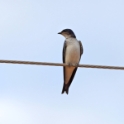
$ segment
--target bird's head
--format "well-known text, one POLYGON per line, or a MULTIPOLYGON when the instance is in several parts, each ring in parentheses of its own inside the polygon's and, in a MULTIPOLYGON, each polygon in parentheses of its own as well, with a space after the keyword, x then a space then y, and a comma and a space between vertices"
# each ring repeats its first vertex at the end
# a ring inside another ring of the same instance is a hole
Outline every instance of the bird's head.
POLYGON ((69 38, 70 37, 76 38, 76 37, 74 33, 71 29, 66 29, 62 30, 62 31, 57 34, 59 34, 63 35, 65 38, 69 38))

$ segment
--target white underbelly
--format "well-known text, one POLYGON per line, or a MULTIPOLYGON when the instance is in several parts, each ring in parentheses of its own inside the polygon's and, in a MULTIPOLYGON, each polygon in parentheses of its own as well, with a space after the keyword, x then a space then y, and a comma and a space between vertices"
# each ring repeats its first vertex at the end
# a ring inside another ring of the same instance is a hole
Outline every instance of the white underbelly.
POLYGON ((70 63, 75 64, 79 63, 80 57, 80 50, 79 45, 69 45, 68 47, 67 45, 66 52, 65 63, 68 63, 66 64, 70 63))

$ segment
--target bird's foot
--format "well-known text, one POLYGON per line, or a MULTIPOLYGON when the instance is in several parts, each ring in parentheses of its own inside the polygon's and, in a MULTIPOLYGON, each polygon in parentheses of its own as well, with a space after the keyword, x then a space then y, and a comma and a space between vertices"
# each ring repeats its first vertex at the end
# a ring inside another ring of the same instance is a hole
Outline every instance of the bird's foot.
POLYGON ((70 67, 73 66, 72 63, 68 63, 69 68, 70 67))
POLYGON ((68 66, 71 67, 72 66, 77 67, 78 65, 78 63, 74 64, 73 63, 69 63, 68 66))
POLYGON ((78 67, 78 63, 74 63, 76 64, 72 64, 73 66, 78 67))

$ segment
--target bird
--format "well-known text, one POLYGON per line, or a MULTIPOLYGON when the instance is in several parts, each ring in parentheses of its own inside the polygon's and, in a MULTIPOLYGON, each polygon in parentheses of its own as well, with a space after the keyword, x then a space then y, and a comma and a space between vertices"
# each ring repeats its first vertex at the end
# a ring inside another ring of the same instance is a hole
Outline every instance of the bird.
POLYGON ((83 46, 80 40, 79 42, 76 38, 76 36, 74 32, 70 29, 65 29, 58 33, 59 34, 60 34, 65 37, 65 41, 64 42, 62 54, 63 63, 67 64, 69 66, 64 66, 63 69, 63 75, 64 79, 63 88, 61 93, 63 94, 65 92, 67 95, 69 92, 69 88, 73 80, 77 70, 77 67, 76 66, 78 65, 81 58, 81 56, 83 53, 83 46))

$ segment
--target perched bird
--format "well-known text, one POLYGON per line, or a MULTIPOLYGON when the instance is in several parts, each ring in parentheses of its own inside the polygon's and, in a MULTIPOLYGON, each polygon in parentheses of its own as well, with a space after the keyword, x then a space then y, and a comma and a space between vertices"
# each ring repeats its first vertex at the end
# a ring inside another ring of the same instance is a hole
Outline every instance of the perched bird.
POLYGON ((83 47, 81 41, 79 41, 77 40, 75 35, 73 31, 70 29, 65 29, 58 33, 59 34, 60 34, 65 37, 65 40, 63 48, 63 63, 70 65, 68 66, 63 67, 64 81, 62 92, 62 95, 65 91, 67 95, 69 91, 69 88, 72 82, 74 77, 77 70, 77 69, 78 68, 73 66, 77 66, 79 63, 81 56, 83 53, 83 47))

